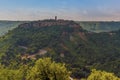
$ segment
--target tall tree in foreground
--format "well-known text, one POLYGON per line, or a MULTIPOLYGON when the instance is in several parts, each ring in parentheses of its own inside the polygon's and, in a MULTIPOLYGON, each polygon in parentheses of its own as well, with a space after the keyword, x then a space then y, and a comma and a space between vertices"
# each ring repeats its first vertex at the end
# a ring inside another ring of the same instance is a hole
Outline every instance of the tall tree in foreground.
POLYGON ((49 58, 45 58, 37 60, 35 64, 28 73, 27 76, 27 80, 69 80, 70 73, 69 73, 65 67, 65 65, 60 63, 56 63, 49 58))

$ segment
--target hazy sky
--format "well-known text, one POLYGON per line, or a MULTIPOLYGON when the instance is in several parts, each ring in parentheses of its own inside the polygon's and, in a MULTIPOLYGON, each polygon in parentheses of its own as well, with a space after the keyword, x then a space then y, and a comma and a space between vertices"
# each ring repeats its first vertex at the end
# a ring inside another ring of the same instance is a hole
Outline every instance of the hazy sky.
POLYGON ((112 21, 120 21, 120 0, 0 0, 0 20, 38 20, 45 19, 54 18, 54 16, 58 16, 58 18, 63 19, 69 19, 83 21, 96 21, 94 20, 103 21, 107 20, 112 21))

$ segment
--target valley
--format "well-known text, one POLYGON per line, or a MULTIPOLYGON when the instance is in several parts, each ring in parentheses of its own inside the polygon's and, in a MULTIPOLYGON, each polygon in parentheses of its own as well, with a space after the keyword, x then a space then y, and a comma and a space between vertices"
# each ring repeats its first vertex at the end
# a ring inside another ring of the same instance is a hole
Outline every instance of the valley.
POLYGON ((53 60, 57 62, 64 63, 68 66, 65 66, 72 72, 71 77, 80 79, 81 78, 87 78, 90 73, 91 69, 96 69, 114 73, 118 76, 120 75, 119 71, 120 59, 120 37, 120 33, 119 29, 115 31, 103 32, 98 33, 92 32, 85 30, 82 26, 77 23, 73 21, 65 20, 41 20, 43 21, 39 21, 27 22, 19 25, 14 29, 10 31, 3 37, 0 38, 0 64, 10 68, 11 69, 17 69, 22 65, 26 65, 26 64, 30 65, 34 63, 37 60, 41 58, 48 57, 52 58, 53 60))
POLYGON ((14 29, 15 28, 19 25, 25 22, 21 21, 0 21, 0 36, 1 36, 5 35, 8 31, 14 29))
POLYGON ((10 0, 0 0, 0 80, 120 80, 120 13, 120 0, 10 0))
POLYGON ((105 32, 114 31, 120 29, 120 22, 119 21, 113 22, 115 21, 77 21, 77 23, 81 25, 83 29, 85 29, 89 31, 98 33, 101 32, 105 32))

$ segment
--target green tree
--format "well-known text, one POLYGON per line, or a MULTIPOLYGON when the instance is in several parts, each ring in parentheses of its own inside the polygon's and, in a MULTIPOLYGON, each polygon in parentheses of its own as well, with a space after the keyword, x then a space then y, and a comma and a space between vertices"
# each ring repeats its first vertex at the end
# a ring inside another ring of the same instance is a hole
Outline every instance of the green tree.
POLYGON ((69 80, 70 73, 69 73, 65 67, 65 65, 66 64, 56 63, 49 58, 45 58, 37 60, 35 64, 31 69, 32 70, 28 71, 27 78, 27 80, 69 80))
POLYGON ((28 66, 23 66, 19 69, 14 70, 6 68, 4 68, 1 64, 0 67, 0 80, 25 80, 27 73, 26 73, 28 69, 28 66))
POLYGON ((119 78, 112 73, 110 73, 103 71, 98 70, 100 71, 98 71, 94 69, 93 69, 90 75, 87 79, 88 80, 120 80, 120 78, 119 78))

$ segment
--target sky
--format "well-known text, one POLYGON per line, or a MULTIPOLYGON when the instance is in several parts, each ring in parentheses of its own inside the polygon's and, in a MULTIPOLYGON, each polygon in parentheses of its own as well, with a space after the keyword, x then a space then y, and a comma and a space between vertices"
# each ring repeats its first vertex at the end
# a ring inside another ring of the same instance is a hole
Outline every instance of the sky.
POLYGON ((120 21, 120 0, 0 0, 0 20, 37 20, 48 19, 52 19, 55 17, 53 16, 58 16, 59 19, 75 20, 78 21, 120 21))

